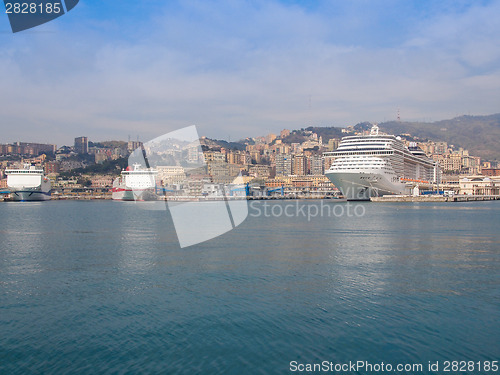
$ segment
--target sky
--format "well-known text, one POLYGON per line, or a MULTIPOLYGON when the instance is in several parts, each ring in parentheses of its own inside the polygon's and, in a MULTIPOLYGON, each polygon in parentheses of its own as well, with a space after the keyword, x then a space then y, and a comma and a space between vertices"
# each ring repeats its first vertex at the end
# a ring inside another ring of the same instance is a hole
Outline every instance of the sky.
POLYGON ((435 121, 465 114, 484 115, 500 112, 500 1, 355 0, 275 1, 271 0, 225 1, 194 0, 178 1, 81 0, 74 9, 56 20, 32 29, 12 34, 6 14, 0 14, 0 143, 23 141, 72 145, 74 138, 83 135, 94 141, 138 139, 145 141, 187 126, 196 125, 200 134, 219 139, 233 140, 311 126, 349 126, 363 121, 380 122, 396 119, 398 110, 403 121, 435 121))

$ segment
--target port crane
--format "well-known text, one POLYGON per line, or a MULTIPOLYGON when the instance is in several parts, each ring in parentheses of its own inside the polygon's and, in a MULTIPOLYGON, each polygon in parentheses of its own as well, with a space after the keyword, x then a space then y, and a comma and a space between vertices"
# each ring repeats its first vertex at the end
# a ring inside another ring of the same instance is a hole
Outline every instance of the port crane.
POLYGON ((283 198, 284 194, 284 185, 281 186, 281 187, 273 189, 268 189, 266 190, 267 194, 267 196, 270 196, 272 192, 280 191, 280 194, 283 198))

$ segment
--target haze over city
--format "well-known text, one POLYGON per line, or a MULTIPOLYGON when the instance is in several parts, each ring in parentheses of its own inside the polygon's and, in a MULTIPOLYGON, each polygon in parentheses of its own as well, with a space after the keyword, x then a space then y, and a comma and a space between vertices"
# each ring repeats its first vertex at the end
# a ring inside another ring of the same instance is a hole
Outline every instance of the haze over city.
POLYGON ((0 18, 0 66, 3 72, 0 96, 2 119, 2 143, 20 140, 70 145, 76 135, 87 135, 91 139, 127 139, 127 135, 144 140, 196 123, 201 134, 216 138, 234 139, 307 126, 344 126, 363 121, 381 121, 395 119, 399 108, 403 120, 438 120, 464 114, 497 113, 500 94, 500 50, 498 46, 500 1, 376 1, 311 2, 299 1, 206 2, 200 1, 119 1, 82 1, 72 12, 33 30, 12 34, 6 16, 0 18))

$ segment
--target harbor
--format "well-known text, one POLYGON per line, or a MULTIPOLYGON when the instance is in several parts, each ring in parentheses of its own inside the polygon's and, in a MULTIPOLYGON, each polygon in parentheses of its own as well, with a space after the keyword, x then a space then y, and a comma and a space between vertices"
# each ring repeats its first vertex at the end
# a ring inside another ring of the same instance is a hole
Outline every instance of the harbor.
POLYGON ((403 196, 399 195, 390 196, 386 195, 379 197, 373 197, 369 200, 372 202, 464 202, 487 201, 500 200, 500 195, 455 195, 453 196, 435 195, 403 196))
MULTIPOLYGON (((227 199, 232 200, 247 200, 251 201, 260 200, 316 200, 320 199, 324 200, 347 201, 341 196, 336 196, 321 194, 322 195, 312 194, 287 194, 289 195, 252 196, 214 197, 200 197, 178 196, 167 197, 165 196, 158 197, 157 201, 176 201, 180 202, 187 201, 214 201, 227 199)), ((421 195, 417 196, 401 195, 386 195, 378 197, 371 197, 369 201, 377 203, 378 202, 466 202, 489 201, 495 201, 500 200, 500 195, 456 195, 452 196, 436 195, 421 195)), ((52 200, 83 200, 87 201, 94 200, 112 200, 112 194, 96 194, 90 194, 52 195, 52 200)), ((0 202, 4 202, 8 201, 6 193, 0 191, 0 202)))
POLYGON ((500 0, 450 1, 160 1, 4 0, 0 63, 2 69, 0 159, 0 375, 118 374, 217 375, 500 375, 500 105, 500 21, 500 0))
MULTIPOLYGON (((138 204, 108 200, 76 201, 57 201, 2 204, 0 220, 4 246, 0 263, 2 312, 0 319, 4 348, 1 374, 112 373, 154 373, 183 374, 182 369, 200 368, 199 374, 252 373, 238 370, 249 362, 258 373, 288 373, 264 370, 284 368, 302 352, 329 359, 334 348, 337 361, 348 361, 354 356, 387 362, 444 360, 448 357, 484 359, 497 358, 500 328, 494 314, 498 311, 499 233, 500 206, 497 201, 458 204, 444 203, 357 203, 366 210, 364 216, 312 217, 296 214, 296 201, 254 201, 244 223, 231 232, 195 246, 180 250, 169 213, 137 209, 138 204), (404 341, 385 339, 398 337, 405 331, 404 341), (284 212, 279 218, 273 212, 284 212)), ((319 204, 306 199, 298 203, 306 214, 319 204)))

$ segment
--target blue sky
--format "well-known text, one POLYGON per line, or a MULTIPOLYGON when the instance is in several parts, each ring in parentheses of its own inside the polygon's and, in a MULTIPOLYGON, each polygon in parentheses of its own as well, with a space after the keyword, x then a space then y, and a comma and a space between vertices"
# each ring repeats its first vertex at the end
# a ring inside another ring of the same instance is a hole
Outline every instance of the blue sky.
POLYGON ((129 136, 146 140, 195 123, 202 134, 217 138, 235 139, 308 126, 347 126, 362 121, 378 122, 395 119, 399 108, 403 120, 439 120, 463 114, 489 114, 499 112, 500 84, 500 1, 409 1, 405 0, 361 1, 130 1, 126 0, 92 1, 81 0, 78 6, 63 17, 31 30, 12 35, 6 14, 0 18, 0 67, 2 71, 0 98, 1 143, 19 140, 71 144, 74 137, 87 134, 91 140, 125 139, 129 136))

